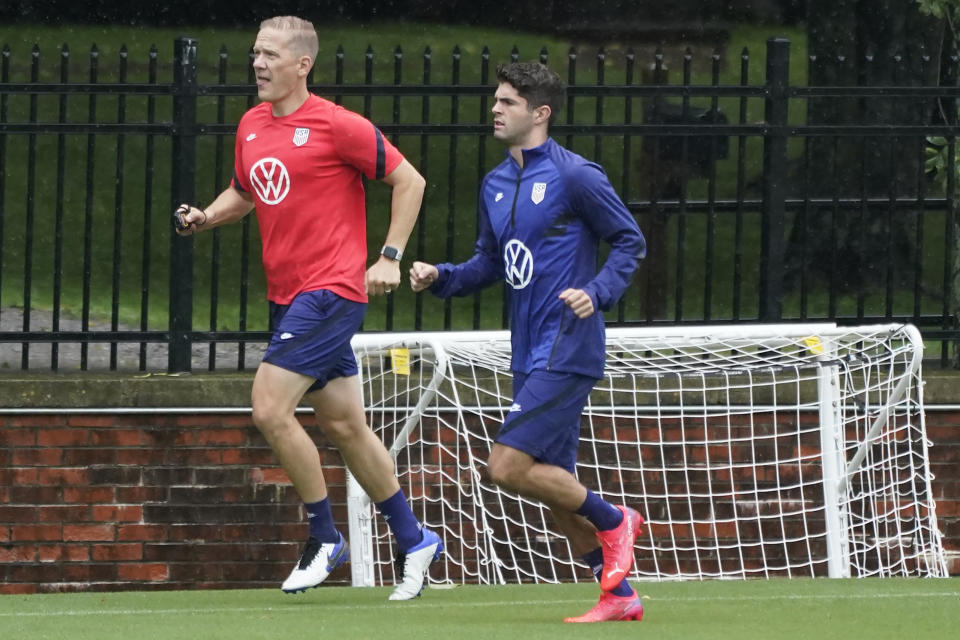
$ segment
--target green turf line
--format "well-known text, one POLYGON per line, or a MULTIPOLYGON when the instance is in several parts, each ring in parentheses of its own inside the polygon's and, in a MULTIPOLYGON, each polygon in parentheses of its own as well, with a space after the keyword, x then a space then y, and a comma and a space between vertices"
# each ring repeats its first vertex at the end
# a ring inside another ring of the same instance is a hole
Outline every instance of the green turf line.
POLYGON ((501 586, 492 587, 466 586, 453 589, 427 589, 421 598, 407 603, 387 601, 388 589, 320 588, 293 597, 274 590, 83 593, 0 597, 0 628, 5 638, 131 639, 202 638, 383 638, 387 639, 472 638, 518 638, 522 640, 602 637, 611 631, 628 637, 737 639, 810 638, 817 640, 863 638, 896 638, 900 640, 956 638, 960 611, 960 578, 941 580, 900 579, 728 581, 636 584, 647 611, 643 622, 596 625, 564 625, 564 616, 577 615, 591 607, 599 593, 597 586, 585 584, 501 586))

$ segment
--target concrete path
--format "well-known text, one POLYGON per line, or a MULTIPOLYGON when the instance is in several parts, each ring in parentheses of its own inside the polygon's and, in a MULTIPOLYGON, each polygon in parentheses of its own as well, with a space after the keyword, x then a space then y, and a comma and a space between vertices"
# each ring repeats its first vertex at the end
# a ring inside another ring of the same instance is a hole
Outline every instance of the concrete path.
MULTIPOLYGON (((152 372, 162 372, 167 370, 168 352, 166 344, 146 344, 146 368, 141 370, 140 359, 141 343, 119 343, 116 348, 116 371, 127 372, 147 371, 152 372)), ((88 343, 86 371, 111 371, 111 345, 107 343, 88 343)), ((52 371, 52 344, 30 343, 27 350, 29 371, 52 371)), ((239 347, 237 343, 218 343, 215 347, 215 369, 225 371, 236 371, 239 367, 239 347)), ((57 369, 64 372, 81 370, 81 345, 77 343, 59 344, 57 369)), ((22 370, 23 344, 19 343, 0 342, 0 371, 22 370)), ((0 310, 0 331, 23 331, 23 308, 6 307, 0 310)), ((192 367, 195 372, 208 371, 210 367, 210 347, 208 343, 193 346, 192 367)), ((53 314, 46 311, 30 311, 30 331, 53 331, 53 314)), ((265 343, 246 343, 243 364, 246 369, 255 370, 263 355, 265 343)), ((79 331, 82 327, 79 319, 60 315, 59 326, 61 331, 79 331)), ((111 329, 109 323, 92 322, 89 329, 93 331, 107 331, 111 329)), ((121 326, 119 330, 129 330, 133 327, 121 326)))

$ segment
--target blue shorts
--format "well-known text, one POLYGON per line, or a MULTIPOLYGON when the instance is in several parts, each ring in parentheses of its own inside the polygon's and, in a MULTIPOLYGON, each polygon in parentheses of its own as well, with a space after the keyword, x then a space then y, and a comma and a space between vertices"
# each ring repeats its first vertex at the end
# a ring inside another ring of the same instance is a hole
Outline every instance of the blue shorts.
POLYGON ((539 462, 559 466, 574 474, 577 460, 582 410, 597 379, 577 374, 535 370, 528 374, 514 373, 514 402, 496 438, 496 442, 527 453, 539 462))
POLYGON ((289 305, 270 304, 271 323, 274 331, 262 361, 314 378, 316 382, 307 391, 322 389, 332 378, 356 375, 358 371, 356 360, 350 345, 351 338, 361 326, 366 310, 366 304, 345 299, 326 289, 299 293, 289 305))

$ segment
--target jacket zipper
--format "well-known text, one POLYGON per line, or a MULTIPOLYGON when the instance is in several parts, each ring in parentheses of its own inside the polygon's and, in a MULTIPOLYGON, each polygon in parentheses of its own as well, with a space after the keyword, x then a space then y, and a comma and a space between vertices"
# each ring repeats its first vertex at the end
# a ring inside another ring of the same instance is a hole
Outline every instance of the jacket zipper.
POLYGON ((519 189, 521 182, 523 170, 523 167, 521 167, 516 179, 515 191, 511 207, 511 211, 510 218, 512 227, 515 227, 515 211, 519 193, 519 189))
POLYGON ((552 361, 558 344, 561 338, 566 323, 567 313, 567 309, 564 308, 561 318, 561 323, 556 337, 552 346, 549 358, 547 363, 546 370, 550 370, 552 365, 552 361))

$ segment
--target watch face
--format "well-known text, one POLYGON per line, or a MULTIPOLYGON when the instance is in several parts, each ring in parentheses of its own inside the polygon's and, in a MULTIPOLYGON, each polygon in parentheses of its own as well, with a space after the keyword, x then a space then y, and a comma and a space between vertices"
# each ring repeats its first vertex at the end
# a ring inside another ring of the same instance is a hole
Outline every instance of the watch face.
POLYGON ((390 259, 399 261, 401 259, 402 253, 401 251, 393 247, 388 246, 384 246, 381 251, 381 254, 390 259))

